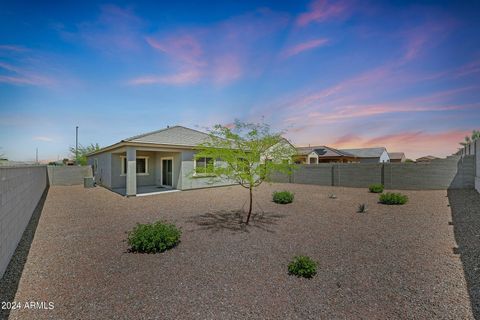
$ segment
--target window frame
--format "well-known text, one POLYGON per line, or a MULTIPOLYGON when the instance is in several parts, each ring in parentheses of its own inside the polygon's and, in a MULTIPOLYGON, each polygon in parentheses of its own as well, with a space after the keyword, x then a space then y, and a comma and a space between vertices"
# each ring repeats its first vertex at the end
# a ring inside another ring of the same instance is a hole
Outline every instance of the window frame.
MULTIPOLYGON (((140 172, 136 172, 136 175, 139 176, 145 176, 149 175, 149 157, 147 156, 137 156, 136 159, 144 159, 145 161, 145 172, 139 173, 140 172)), ((121 160, 121 172, 120 176, 126 176, 126 170, 125 161, 127 157, 125 156, 120 156, 121 160)))
POLYGON ((211 176, 215 176, 215 174, 206 172, 202 173, 197 172, 197 161, 200 159, 205 159, 205 164, 207 165, 208 161, 207 163, 206 159, 209 158, 213 160, 213 166, 215 167, 217 164, 217 160, 210 157, 200 157, 198 158, 194 156, 193 163, 193 176, 196 177, 202 177, 211 176))

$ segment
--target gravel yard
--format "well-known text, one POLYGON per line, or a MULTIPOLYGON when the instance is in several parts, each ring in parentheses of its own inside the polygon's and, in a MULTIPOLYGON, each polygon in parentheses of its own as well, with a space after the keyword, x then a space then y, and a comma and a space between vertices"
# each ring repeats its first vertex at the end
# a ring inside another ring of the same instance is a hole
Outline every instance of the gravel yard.
POLYGON ((265 184, 254 194, 256 214, 247 229, 239 224, 239 211, 248 197, 248 192, 240 187, 225 187, 163 194, 145 197, 125 198, 103 188, 85 189, 80 186, 50 188, 14 301, 42 301, 54 303, 54 310, 12 310, 9 319, 103 319, 114 318, 135 319, 148 318, 171 319, 358 319, 473 319, 469 290, 455 239, 447 191, 401 191, 409 196, 410 202, 403 206, 385 206, 377 203, 378 196, 363 189, 287 184, 265 184), (161 218, 182 227, 182 240, 178 247, 161 254, 136 254, 127 252, 126 233, 138 223, 152 222, 161 218), (318 273, 313 279, 302 279, 287 275, 287 265, 294 255, 309 255, 318 262, 318 273), (272 191, 287 189, 295 193, 295 202, 279 206, 271 201, 272 191), (368 214, 356 213, 359 203, 368 203, 368 214), (335 193, 338 199, 328 199, 330 193, 335 193))

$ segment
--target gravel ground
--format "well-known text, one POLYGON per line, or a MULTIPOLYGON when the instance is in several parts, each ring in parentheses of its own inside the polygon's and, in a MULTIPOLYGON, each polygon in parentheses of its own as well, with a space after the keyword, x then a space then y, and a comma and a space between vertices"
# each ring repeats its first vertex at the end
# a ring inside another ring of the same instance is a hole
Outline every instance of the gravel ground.
POLYGON ((50 188, 15 298, 17 302, 34 301, 54 302, 54 310, 19 309, 11 312, 10 319, 106 319, 110 318, 139 319, 153 318, 168 319, 347 319, 473 319, 469 291, 455 241, 447 191, 404 191, 411 199, 405 206, 386 206, 377 203, 378 196, 362 189, 286 184, 265 184, 255 194, 257 215, 246 229, 240 225, 238 211, 248 198, 248 192, 240 187, 227 187, 163 194, 149 197, 125 198, 102 188, 84 189, 80 186, 50 188), (127 252, 126 233, 138 223, 152 222, 161 219, 175 223, 183 229, 182 241, 177 248, 161 254, 136 254, 127 252), (287 265, 294 255, 307 254, 319 262, 318 274, 312 279, 301 279, 287 275, 287 265), (293 204, 278 205, 270 201, 272 190, 292 190, 297 195, 293 204), (359 203, 367 203, 369 210, 365 215, 356 212, 359 203), (328 199, 329 193, 335 193, 339 199, 328 199))

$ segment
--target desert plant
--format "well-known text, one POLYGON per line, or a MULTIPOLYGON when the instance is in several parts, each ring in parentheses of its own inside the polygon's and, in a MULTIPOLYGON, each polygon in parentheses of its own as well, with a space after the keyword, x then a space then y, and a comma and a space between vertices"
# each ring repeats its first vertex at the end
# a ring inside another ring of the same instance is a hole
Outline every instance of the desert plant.
POLYGON ((253 205, 253 190, 259 186, 273 173, 278 172, 289 175, 295 167, 289 160, 296 154, 295 148, 281 136, 283 132, 271 132, 269 124, 243 123, 236 119, 232 127, 220 125, 214 126, 205 142, 196 147, 199 152, 195 155, 195 159, 220 159, 218 166, 214 164, 208 167, 208 173, 212 181, 226 179, 237 183, 249 190, 249 207, 245 223, 248 224, 251 216, 253 205))
POLYGON ((285 204, 292 203, 294 198, 294 194, 288 191, 275 191, 273 194, 273 202, 280 204, 285 204))
POLYGON ((373 184, 369 186, 369 191, 373 193, 382 193, 384 191, 384 187, 383 184, 373 184))
POLYGON ((356 212, 361 213, 366 213, 368 211, 367 206, 365 203, 360 204, 358 207, 358 211, 356 212))
POLYGON ((131 248, 132 252, 153 253, 162 252, 172 248, 180 242, 181 231, 173 224, 170 224, 160 221, 150 224, 138 224, 133 230, 129 232, 127 241, 131 248))
POLYGON ((384 194, 381 194, 379 199, 380 203, 390 205, 402 205, 408 202, 408 198, 407 196, 400 193, 390 193, 388 192, 384 194))
POLYGON ((331 199, 337 199, 337 196, 334 194, 330 194, 329 197, 331 199))
POLYGON ((288 272, 299 277, 311 278, 312 277, 316 274, 317 266, 316 262, 311 259, 310 257, 306 256, 296 256, 290 263, 288 266, 288 272))

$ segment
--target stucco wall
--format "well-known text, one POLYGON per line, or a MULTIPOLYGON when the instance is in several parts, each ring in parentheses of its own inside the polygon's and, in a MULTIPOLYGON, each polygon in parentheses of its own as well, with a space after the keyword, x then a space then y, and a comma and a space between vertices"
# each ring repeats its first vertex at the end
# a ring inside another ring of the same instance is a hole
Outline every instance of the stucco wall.
POLYGON ((94 156, 88 157, 88 164, 94 168, 94 159, 97 159, 97 165, 96 172, 94 172, 95 178, 95 182, 100 185, 110 188, 112 187, 112 178, 111 174, 112 158, 112 153, 102 153, 94 156))
MULTIPOLYGON (((156 152, 140 151, 136 150, 136 156, 139 157, 144 156, 148 157, 148 175, 137 175, 137 186, 148 185, 155 185, 156 173, 156 152)), ((126 188, 126 175, 122 175, 122 168, 121 157, 126 155, 125 154, 113 153, 111 156, 111 188, 126 188)))
POLYGON ((475 164, 475 156, 468 156, 462 157, 456 156, 445 159, 440 159, 427 163, 372 163, 330 164, 308 165, 300 165, 290 178, 285 175, 277 173, 271 177, 273 182, 285 182, 290 181, 295 183, 353 187, 367 187, 372 184, 377 183, 383 183, 387 189, 416 189, 420 190, 439 189, 446 189, 451 188, 455 189, 468 188, 473 188, 475 180, 474 176, 475 164))
MULTIPOLYGON (((193 177, 194 164, 193 159, 195 152, 193 151, 183 151, 182 154, 181 182, 181 190, 186 190, 190 189, 211 187, 220 186, 230 185, 235 184, 231 181, 214 179, 207 177, 193 177)), ((217 164, 221 166, 221 163, 217 164)))
POLYGON ((3 275, 29 221, 38 203, 47 187, 47 171, 45 166, 35 166, 31 167, 1 167, 0 170, 0 277, 3 275))

